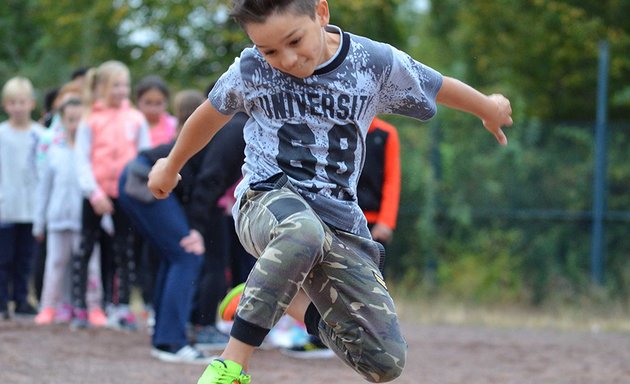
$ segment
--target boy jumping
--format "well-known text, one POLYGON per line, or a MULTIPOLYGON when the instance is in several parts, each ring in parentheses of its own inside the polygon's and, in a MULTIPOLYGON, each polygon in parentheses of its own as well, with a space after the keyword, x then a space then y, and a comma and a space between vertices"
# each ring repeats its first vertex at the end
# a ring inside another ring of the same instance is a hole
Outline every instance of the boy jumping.
POLYGON ((220 358, 211 362, 199 380, 199 384, 249 383, 248 364, 254 350, 285 312, 305 323, 309 333, 317 336, 346 363, 370 382, 388 382, 399 376, 405 364, 407 347, 400 328, 394 305, 379 271, 384 255, 381 245, 371 240, 365 218, 357 204, 356 187, 364 161, 364 140, 372 119, 379 113, 399 114, 426 121, 436 113, 438 103, 478 116, 502 146, 508 143, 501 127, 512 125, 510 102, 501 95, 485 95, 457 80, 442 75, 389 45, 348 33, 328 23, 330 16, 327 0, 233 0, 232 16, 242 27, 255 46, 244 49, 239 58, 221 77, 204 102, 187 121, 170 154, 156 163, 149 177, 149 186, 156 197, 165 198, 178 182, 180 169, 191 156, 202 148, 234 113, 243 111, 250 117, 244 129, 246 159, 243 168, 243 180, 237 188, 234 214, 238 235, 246 250, 259 258, 245 286, 235 318, 229 343, 220 358))

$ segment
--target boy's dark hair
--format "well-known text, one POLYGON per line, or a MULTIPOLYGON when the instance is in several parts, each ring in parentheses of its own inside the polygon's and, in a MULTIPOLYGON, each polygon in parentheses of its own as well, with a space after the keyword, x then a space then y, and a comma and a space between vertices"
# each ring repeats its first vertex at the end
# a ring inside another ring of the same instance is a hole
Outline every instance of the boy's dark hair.
POLYGON ((170 98, 170 92, 168 86, 164 80, 160 76, 154 75, 149 75, 140 80, 137 84, 135 89, 135 93, 136 101, 141 98, 143 94, 152 89, 156 89, 160 91, 164 95, 167 100, 170 98))
POLYGON ((305 15, 314 19, 315 15, 315 10, 318 0, 232 0, 232 8, 230 15, 244 30, 246 25, 252 23, 263 23, 271 15, 275 13, 283 13, 290 10, 297 15, 305 15))

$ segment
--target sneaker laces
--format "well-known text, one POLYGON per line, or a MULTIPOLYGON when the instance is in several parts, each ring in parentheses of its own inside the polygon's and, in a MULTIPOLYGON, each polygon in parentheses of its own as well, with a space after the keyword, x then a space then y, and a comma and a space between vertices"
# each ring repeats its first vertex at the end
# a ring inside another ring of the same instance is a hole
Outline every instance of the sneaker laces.
POLYGON ((225 360, 218 359, 214 359, 211 363, 207 369, 212 369, 215 374, 214 381, 206 384, 250 384, 251 379, 249 375, 244 374, 241 368, 237 363, 233 362, 229 362, 231 366, 230 368, 225 360), (235 369, 240 372, 237 374, 233 372, 235 369))

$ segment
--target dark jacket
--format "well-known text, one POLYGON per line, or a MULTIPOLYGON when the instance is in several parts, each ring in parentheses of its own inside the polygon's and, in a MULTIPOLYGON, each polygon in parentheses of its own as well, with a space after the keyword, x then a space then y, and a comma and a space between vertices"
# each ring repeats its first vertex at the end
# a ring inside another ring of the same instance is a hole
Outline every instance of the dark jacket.
POLYGON ((400 163, 400 145, 397 131, 394 126, 376 117, 371 124, 366 139, 366 151, 364 167, 358 183, 357 194, 359 205, 363 211, 369 224, 381 223, 393 230, 396 226, 399 204, 401 184, 400 163))
MULTIPOLYGON (((248 118, 247 114, 239 113, 234 116, 223 128, 218 131, 211 141, 185 164, 180 173, 182 178, 173 192, 181 203, 192 228, 197 229, 202 234, 207 227, 209 212, 216 204, 218 200, 241 176, 241 169, 244 159, 244 149, 243 128, 248 118)), ((139 154, 146 157, 153 165, 159 158, 166 157, 174 146, 174 142, 168 144, 164 144, 152 149, 143 151, 139 154)))

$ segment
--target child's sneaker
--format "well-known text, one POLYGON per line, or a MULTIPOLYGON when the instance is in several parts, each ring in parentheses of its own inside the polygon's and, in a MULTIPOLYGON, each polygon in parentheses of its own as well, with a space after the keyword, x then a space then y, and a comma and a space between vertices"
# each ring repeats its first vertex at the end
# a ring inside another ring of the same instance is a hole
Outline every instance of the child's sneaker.
POLYGON ((151 335, 153 334, 155 325, 155 312, 152 306, 148 305, 146 305, 142 313, 142 317, 144 321, 148 333, 151 335))
POLYGON ((192 346, 187 345, 175 351, 173 351, 154 347, 151 351, 152 356, 162 361, 174 363, 205 364, 209 364, 216 356, 208 357, 192 346))
POLYGON ((108 320, 107 317, 101 308, 97 307, 95 307, 90 310, 88 314, 88 321, 91 326, 96 327, 103 327, 107 324, 108 320))
POLYGON ((87 310, 83 309, 75 309, 74 312, 74 316, 70 323, 70 327, 72 330, 85 329, 88 327, 88 319, 87 310))
POLYGON ((289 348, 285 348, 281 349, 282 353, 288 356, 301 359, 323 359, 330 358, 334 357, 334 352, 324 345, 318 337, 311 336, 310 341, 305 344, 289 348))
POLYGON ((116 305, 112 304, 108 304, 105 308, 105 313, 107 317, 107 326, 108 328, 117 329, 119 328, 118 315, 118 308, 116 305))
POLYGON ((265 339, 265 343, 272 347, 279 348, 290 348, 307 344, 310 341, 309 336, 304 325, 299 322, 288 315, 283 315, 270 331, 265 339))
POLYGON ((215 359, 208 366, 196 384, 249 384, 251 380, 251 376, 244 373, 242 366, 235 362, 228 360, 215 359))
POLYGON ((119 330, 123 330, 136 331, 138 328, 137 321, 136 317, 130 309, 128 305, 119 305, 117 306, 109 306, 107 310, 107 326, 112 329, 119 330))
POLYGON ((55 308, 51 307, 46 307, 41 310, 37 315, 34 320, 35 323, 39 325, 46 325, 50 324, 54 321, 56 312, 55 308))
POLYGON ((219 315, 220 318, 225 321, 230 321, 234 319, 238 305, 244 289, 246 283, 242 283, 231 289, 225 297, 221 302, 218 309, 219 315))
POLYGON ((119 312, 118 316, 118 320, 119 328, 123 330, 136 331, 138 328, 136 316, 128 309, 124 309, 119 312))

